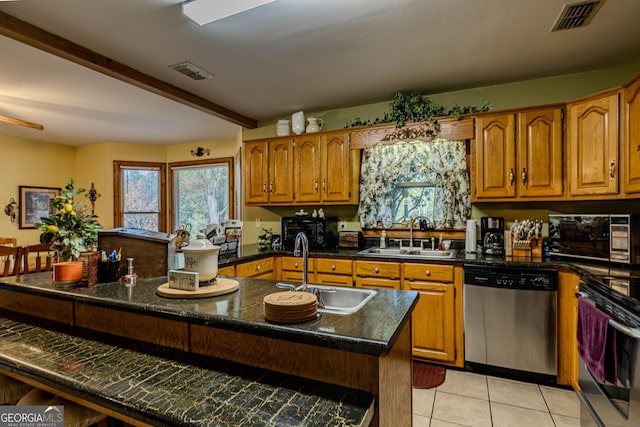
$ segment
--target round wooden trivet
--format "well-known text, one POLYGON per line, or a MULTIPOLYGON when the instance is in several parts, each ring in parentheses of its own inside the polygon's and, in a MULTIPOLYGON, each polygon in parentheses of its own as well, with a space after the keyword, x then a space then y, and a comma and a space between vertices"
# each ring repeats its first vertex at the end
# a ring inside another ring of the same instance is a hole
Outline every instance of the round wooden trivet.
POLYGON ((317 317, 317 297, 313 294, 305 292, 291 291, 272 293, 264 297, 264 314, 266 319, 278 323, 298 323, 305 322, 317 317))
POLYGON ((200 287, 197 291, 193 291, 170 288, 168 283, 158 286, 157 291, 158 295, 170 298, 202 298, 222 295, 234 292, 238 289, 239 283, 237 280, 219 277, 217 277, 215 283, 213 284, 200 287))

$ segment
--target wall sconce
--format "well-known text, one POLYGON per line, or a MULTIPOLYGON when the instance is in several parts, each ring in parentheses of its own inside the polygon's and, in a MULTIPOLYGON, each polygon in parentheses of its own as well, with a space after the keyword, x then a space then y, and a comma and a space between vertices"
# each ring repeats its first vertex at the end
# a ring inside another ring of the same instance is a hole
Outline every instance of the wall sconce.
POLYGON ((5 214, 9 216, 11 218, 11 222, 15 222, 17 215, 18 208, 18 204, 16 203, 14 198, 11 198, 9 204, 5 206, 4 210, 5 214))
POLYGON ((191 155, 194 156, 201 157, 205 155, 210 155, 210 149, 201 147, 199 147, 195 150, 191 150, 191 155))

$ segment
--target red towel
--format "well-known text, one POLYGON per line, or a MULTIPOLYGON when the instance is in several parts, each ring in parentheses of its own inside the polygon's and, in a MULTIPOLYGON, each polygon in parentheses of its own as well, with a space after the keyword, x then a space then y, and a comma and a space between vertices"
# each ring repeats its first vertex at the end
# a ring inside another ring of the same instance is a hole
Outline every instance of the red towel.
POLYGON ((607 381, 616 385, 617 370, 616 363, 615 331, 610 330, 609 321, 611 317, 590 303, 584 298, 578 298, 578 318, 577 329, 578 351, 580 356, 592 373, 602 382, 607 381))

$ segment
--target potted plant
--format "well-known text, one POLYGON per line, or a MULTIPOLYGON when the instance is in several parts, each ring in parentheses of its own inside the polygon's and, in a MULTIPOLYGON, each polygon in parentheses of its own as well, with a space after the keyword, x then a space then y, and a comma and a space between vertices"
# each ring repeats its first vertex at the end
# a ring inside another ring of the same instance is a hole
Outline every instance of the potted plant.
POLYGON ((97 243, 97 234, 102 227, 97 220, 97 216, 90 214, 86 206, 76 198, 85 192, 85 188, 75 188, 73 178, 70 178, 64 189, 60 191, 58 195, 50 200, 51 205, 57 213, 49 217, 42 217, 41 222, 36 225, 42 232, 40 239, 41 243, 50 244, 51 255, 54 259, 54 281, 67 281, 80 280, 82 276, 82 262, 78 268, 76 263, 82 252, 95 251, 97 243), (76 274, 70 278, 61 277, 62 271, 70 268, 76 274))

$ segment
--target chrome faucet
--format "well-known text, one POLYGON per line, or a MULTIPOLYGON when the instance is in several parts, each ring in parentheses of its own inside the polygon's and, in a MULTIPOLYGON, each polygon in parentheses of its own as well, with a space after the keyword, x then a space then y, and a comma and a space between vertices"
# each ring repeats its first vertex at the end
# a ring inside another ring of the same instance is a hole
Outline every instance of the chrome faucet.
POLYGON ((409 224, 410 230, 409 249, 409 253, 413 253, 413 226, 415 221, 421 219, 429 220, 430 219, 425 216, 418 216, 414 218, 410 218, 410 222, 409 224))
POLYGON ((302 256, 303 260, 302 285, 304 293, 307 291, 308 279, 308 238, 304 232, 299 232, 296 236, 294 246, 294 256, 302 256))

